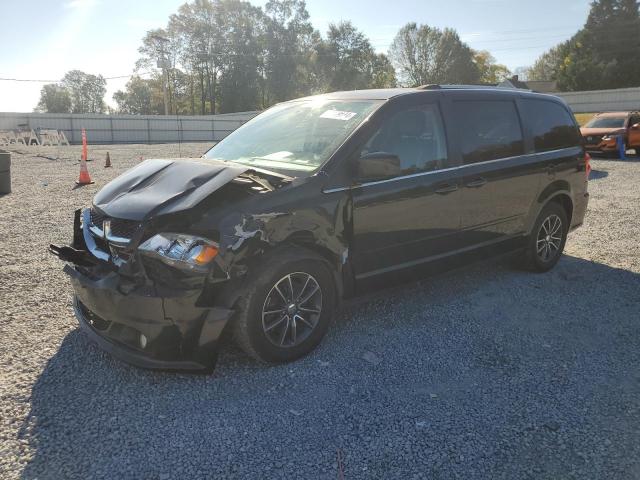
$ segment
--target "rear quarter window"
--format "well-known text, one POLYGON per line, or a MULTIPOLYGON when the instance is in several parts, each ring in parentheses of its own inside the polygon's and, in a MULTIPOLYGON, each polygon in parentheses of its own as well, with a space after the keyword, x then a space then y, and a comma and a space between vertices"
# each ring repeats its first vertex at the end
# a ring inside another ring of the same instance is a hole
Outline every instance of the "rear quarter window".
POLYGON ((543 152, 576 146, 580 145, 580 134, 572 116, 563 106, 553 101, 529 99, 522 99, 523 115, 533 138, 534 148, 536 152, 543 152))
POLYGON ((466 100, 453 102, 453 110, 456 127, 459 131, 460 143, 464 163, 469 164, 521 155, 524 153, 524 142, 518 114, 515 104, 512 100, 466 100))

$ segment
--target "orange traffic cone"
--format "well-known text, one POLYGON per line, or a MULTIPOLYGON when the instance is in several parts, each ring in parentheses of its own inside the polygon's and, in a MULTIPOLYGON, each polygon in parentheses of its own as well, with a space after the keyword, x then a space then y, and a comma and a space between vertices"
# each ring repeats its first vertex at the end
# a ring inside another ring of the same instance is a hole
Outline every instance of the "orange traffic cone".
POLYGON ((110 168, 112 166, 111 163, 110 156, 109 152, 106 153, 105 168, 110 168))
POLYGON ((81 185, 85 185, 91 184, 95 183, 92 181, 88 171, 86 160, 82 159, 80 162, 80 171, 79 178, 76 184, 81 185))
POLYGON ((85 161, 89 160, 88 159, 87 145, 87 141, 86 132, 84 128, 81 130, 82 140, 82 156, 81 158, 85 161))
POLYGON ((81 185, 86 185, 95 183, 91 179, 88 171, 87 164, 87 142, 85 129, 82 129, 82 154, 80 164, 80 171, 79 178, 76 184, 81 185))

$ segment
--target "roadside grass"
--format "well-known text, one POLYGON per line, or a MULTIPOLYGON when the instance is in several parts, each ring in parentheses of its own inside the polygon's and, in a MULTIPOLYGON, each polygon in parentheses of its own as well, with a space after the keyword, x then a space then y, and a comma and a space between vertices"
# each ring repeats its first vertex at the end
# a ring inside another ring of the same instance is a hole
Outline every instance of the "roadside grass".
POLYGON ((574 115, 580 126, 581 126, 585 125, 595 114, 596 113, 579 113, 574 115))

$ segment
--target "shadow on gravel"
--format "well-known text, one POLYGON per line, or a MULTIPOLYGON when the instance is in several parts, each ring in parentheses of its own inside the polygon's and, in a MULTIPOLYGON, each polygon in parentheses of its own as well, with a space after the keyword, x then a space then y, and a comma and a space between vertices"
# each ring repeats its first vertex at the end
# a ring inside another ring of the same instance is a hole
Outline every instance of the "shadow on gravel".
POLYGON ((336 452, 339 448, 345 457, 345 478, 409 478, 420 473, 429 478, 630 478, 640 471, 640 425, 637 400, 640 393, 639 321, 640 274, 568 256, 548 275, 527 274, 501 264, 480 265, 378 293, 374 297, 347 307, 318 351, 294 364, 274 367, 260 366, 229 349, 221 355, 217 372, 209 377, 146 372, 118 363, 89 344, 79 329, 69 333, 32 388, 30 413, 19 435, 34 453, 23 472, 23 479, 74 478, 336 478, 336 452))
POLYGON ((608 177, 609 173, 607 171, 595 170, 591 170, 589 177, 589 180, 599 180, 608 177))
POLYGON ((607 161, 624 162, 629 162, 633 163, 640 162, 640 155, 628 154, 624 160, 620 159, 616 154, 616 156, 604 155, 592 154, 592 159, 599 161, 603 160, 607 161))

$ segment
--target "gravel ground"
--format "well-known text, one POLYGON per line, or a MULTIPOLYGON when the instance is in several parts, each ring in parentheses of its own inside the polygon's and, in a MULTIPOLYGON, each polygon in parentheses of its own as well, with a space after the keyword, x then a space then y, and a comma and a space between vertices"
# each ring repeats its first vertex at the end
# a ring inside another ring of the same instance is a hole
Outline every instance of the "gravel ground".
POLYGON ((224 348, 214 376, 154 373, 123 365, 91 345, 77 329, 70 302, 71 289, 58 261, 47 252, 47 244, 69 241, 73 210, 86 205, 103 184, 143 158, 200 154, 204 144, 181 145, 91 147, 89 168, 96 185, 73 189, 78 173, 79 147, 19 148, 13 159, 13 193, 0 198, 0 478, 50 479, 71 478, 287 478, 449 478, 640 479, 640 252, 640 161, 594 160, 591 203, 585 227, 571 234, 565 256, 554 271, 541 275, 519 272, 506 261, 486 263, 370 296, 345 306, 321 347, 309 357, 287 366, 265 367, 252 362, 230 346, 224 348), (105 149, 110 150, 114 168, 103 169, 105 149))

